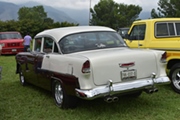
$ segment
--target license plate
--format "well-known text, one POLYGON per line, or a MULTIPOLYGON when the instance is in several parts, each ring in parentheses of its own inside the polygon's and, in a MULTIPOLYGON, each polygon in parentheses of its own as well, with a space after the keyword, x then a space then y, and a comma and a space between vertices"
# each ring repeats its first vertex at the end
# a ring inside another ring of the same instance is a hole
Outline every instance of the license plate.
POLYGON ((127 70, 121 71, 121 79, 124 80, 132 80, 136 79, 137 75, 136 70, 134 69, 129 69, 131 70, 127 70))
POLYGON ((16 49, 12 49, 12 52, 16 52, 17 50, 16 49))

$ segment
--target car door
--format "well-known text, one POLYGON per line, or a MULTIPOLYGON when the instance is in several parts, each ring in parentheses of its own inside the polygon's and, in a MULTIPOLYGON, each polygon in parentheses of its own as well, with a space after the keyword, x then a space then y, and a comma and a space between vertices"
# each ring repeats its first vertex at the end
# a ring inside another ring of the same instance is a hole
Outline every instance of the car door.
POLYGON ((27 81, 28 82, 38 86, 39 84, 38 78, 37 76, 41 67, 42 61, 44 55, 45 54, 41 52, 41 48, 42 38, 37 38, 39 39, 35 39, 33 44, 35 49, 38 51, 33 51, 28 53, 28 51, 26 57, 24 58, 25 60, 26 61, 24 67, 25 65, 24 70, 25 68, 25 74, 24 74, 27 81))
POLYGON ((57 46, 53 39, 48 37, 44 37, 43 39, 45 40, 43 40, 42 51, 43 55, 39 56, 38 55, 37 61, 38 61, 40 65, 38 69, 38 74, 37 74, 39 85, 43 88, 50 90, 51 90, 51 77, 53 73, 52 74, 52 70, 51 72, 49 68, 50 67, 49 63, 50 63, 49 61, 52 54, 57 54, 58 52, 57 46), (46 67, 46 69, 42 69, 41 67, 42 63, 43 62, 46 67))
POLYGON ((132 48, 145 48, 145 41, 144 43, 146 29, 146 25, 144 24, 140 25, 137 25, 133 26, 133 27, 130 33, 129 34, 129 38, 130 39, 126 40, 127 45, 132 48))

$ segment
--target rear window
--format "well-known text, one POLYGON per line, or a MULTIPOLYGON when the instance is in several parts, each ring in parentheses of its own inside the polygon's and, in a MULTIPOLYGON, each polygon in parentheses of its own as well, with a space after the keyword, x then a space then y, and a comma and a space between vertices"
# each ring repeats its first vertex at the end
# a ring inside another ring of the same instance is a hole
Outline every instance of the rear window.
POLYGON ((108 48, 122 47, 126 46, 123 39, 122 38, 117 32, 85 32, 87 33, 82 33, 74 34, 64 37, 59 43, 62 53, 66 54, 71 53, 82 51, 92 50, 108 48))
POLYGON ((0 40, 14 39, 22 39, 22 37, 20 33, 0 33, 0 40))

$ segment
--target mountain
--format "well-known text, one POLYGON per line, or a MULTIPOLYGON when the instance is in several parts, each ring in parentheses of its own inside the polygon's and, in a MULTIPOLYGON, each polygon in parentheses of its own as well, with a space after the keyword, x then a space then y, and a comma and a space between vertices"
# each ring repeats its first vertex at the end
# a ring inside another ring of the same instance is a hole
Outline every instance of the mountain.
POLYGON ((77 22, 81 24, 79 25, 89 25, 89 9, 76 9, 62 8, 56 8, 58 9, 65 12, 68 16, 70 16, 77 21, 79 21, 77 22))
POLYGON ((13 20, 11 19, 17 20, 18 14, 17 16, 18 9, 19 11, 19 6, 15 4, 11 3, 4 2, 0 2, 0 20, 4 21, 9 20, 13 20))
MULTIPOLYGON (((19 5, 7 2, 0 2, 0 20, 4 21, 9 20, 17 20, 18 16, 18 12, 21 7, 31 7, 39 5, 41 5, 41 4, 34 2, 30 2, 22 4, 19 4, 19 5)), ((75 20, 69 16, 64 12, 62 11, 49 6, 45 6, 43 5, 45 12, 47 12, 47 16, 53 19, 54 19, 55 22, 64 22, 66 21, 70 23, 77 23, 79 22, 75 20)))

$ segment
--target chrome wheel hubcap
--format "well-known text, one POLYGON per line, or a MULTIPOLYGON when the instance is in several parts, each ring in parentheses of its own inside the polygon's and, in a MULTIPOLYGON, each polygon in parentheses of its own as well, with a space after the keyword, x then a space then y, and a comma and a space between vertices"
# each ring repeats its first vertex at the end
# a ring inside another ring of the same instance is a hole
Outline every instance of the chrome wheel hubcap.
POLYGON ((58 104, 62 104, 63 100, 63 93, 62 88, 60 84, 61 83, 56 83, 55 88, 55 98, 58 104))
POLYGON ((172 80, 173 84, 176 88, 180 90, 180 69, 176 69, 173 74, 172 76, 172 80))
POLYGON ((24 75, 23 77, 22 73, 20 73, 20 77, 21 83, 24 83, 24 75))

